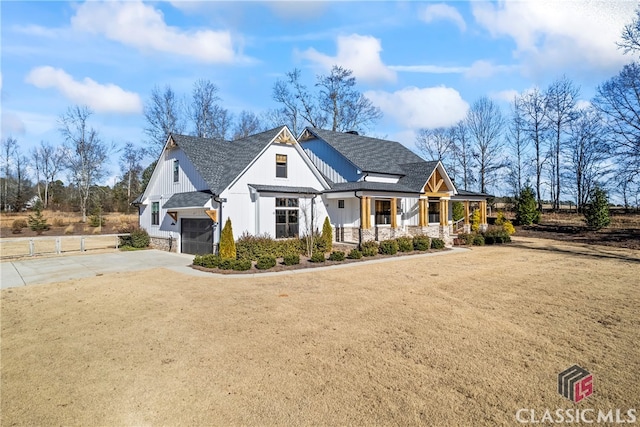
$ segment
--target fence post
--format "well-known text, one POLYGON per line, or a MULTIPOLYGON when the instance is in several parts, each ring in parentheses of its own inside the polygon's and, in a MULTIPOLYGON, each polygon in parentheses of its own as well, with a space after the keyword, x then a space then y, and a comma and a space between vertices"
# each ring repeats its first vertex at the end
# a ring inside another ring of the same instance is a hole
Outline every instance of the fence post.
POLYGON ((61 252, 61 241, 60 237, 57 237, 55 243, 55 250, 56 254, 60 254, 61 252))
POLYGON ((29 239, 29 248, 30 256, 34 256, 35 254, 35 246, 34 241, 33 239, 29 239))
POLYGON ((85 250, 85 238, 83 235, 81 238, 80 244, 80 248, 81 252, 84 252, 85 250))
POLYGON ((119 237, 117 234, 115 237, 115 249, 118 249, 119 245, 119 237))

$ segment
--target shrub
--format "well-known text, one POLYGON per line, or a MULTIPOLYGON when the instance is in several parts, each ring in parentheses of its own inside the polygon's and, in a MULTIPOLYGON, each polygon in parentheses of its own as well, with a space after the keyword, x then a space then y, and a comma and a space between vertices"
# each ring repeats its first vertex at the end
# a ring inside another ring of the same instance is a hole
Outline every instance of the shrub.
POLYGON ((400 237, 396 239, 396 241, 398 246, 398 250, 401 252, 409 252, 413 250, 414 249, 413 244, 413 239, 410 237, 400 237))
POLYGON ((344 261, 345 259, 345 253, 342 251, 332 251, 328 258, 330 261, 344 261))
POLYGON ((476 209, 473 213, 471 217, 471 229, 472 231, 477 233, 480 229, 481 214, 479 209, 476 209))
POLYGON ((224 270, 228 270, 232 269, 236 261, 235 259, 225 258, 221 258, 219 264, 218 263, 218 268, 224 270))
POLYGON ((93 214, 88 218, 88 225, 91 227, 99 227, 103 226, 106 222, 106 218, 102 216, 99 212, 97 212, 93 214))
POLYGON ((53 219, 52 225, 58 227, 63 227, 65 226, 65 222, 63 218, 61 218, 57 217, 53 219))
POLYGON ((34 207, 34 215, 29 215, 28 220, 28 225, 30 229, 34 231, 39 235, 44 231, 50 229, 46 219, 42 214, 42 202, 38 200, 34 207))
POLYGON ((495 225, 500 226, 504 232, 505 231, 508 235, 511 235, 515 233, 515 229, 512 223, 507 219, 502 211, 498 211, 497 217, 495 223, 495 225))
POLYGON ((253 263, 249 260, 235 260, 232 265, 232 269, 236 271, 245 271, 250 269, 253 263))
POLYGON ((511 241, 509 234, 501 227, 493 226, 488 229, 484 234, 484 239, 485 243, 490 245, 493 244, 498 244, 507 243, 511 241))
POLYGON ((236 254, 238 259, 243 259, 255 261, 262 256, 271 255, 275 255, 276 249, 276 241, 267 234, 257 235, 251 235, 245 232, 239 238, 235 244, 236 248, 236 254))
POLYGON ((398 244, 396 240, 383 240, 382 242, 381 240, 379 247, 379 251, 381 254, 392 255, 396 254, 398 251, 398 244))
POLYGON ((473 239, 472 244, 476 246, 482 246, 485 244, 485 240, 483 236, 478 234, 479 235, 474 235, 473 239))
POLYGON ((457 201, 452 203, 452 218, 454 222, 459 220, 463 218, 465 212, 464 208, 464 204, 461 202, 457 202, 457 201))
POLYGON ((315 251, 309 260, 309 261, 314 263, 325 262, 325 256, 323 252, 321 252, 317 251, 316 253, 315 251))
POLYGON ((367 257, 374 256, 378 253, 378 246, 377 242, 373 241, 364 241, 366 242, 361 243, 360 248, 361 251, 363 256, 367 257))
MULTIPOLYGON (((214 254, 206 254, 201 257, 202 261, 201 266, 208 268, 218 268, 221 260, 220 257, 214 254)), ((194 263, 195 265, 195 261, 194 259, 194 263)))
POLYGON ((300 255, 297 253, 289 253, 291 254, 286 254, 283 258, 283 264, 288 266, 300 264, 300 255))
POLYGON ((142 229, 137 229, 130 233, 131 242, 131 246, 135 248, 144 248, 148 247, 150 242, 150 238, 146 230, 142 229))
POLYGON ((325 239, 320 235, 315 234, 313 242, 313 248, 314 252, 320 252, 324 254, 328 251, 327 248, 327 243, 325 239))
POLYGON ((323 224, 322 235, 322 239, 324 240, 325 244, 325 252, 328 252, 332 250, 332 247, 333 233, 329 218, 327 217, 326 216, 323 224))
POLYGON ((276 258, 273 256, 267 255, 259 257, 256 264, 256 268, 262 270, 270 269, 276 265, 276 258))
POLYGON ((363 255, 361 251, 357 249, 352 249, 349 253, 347 257, 350 259, 361 259, 363 255))
POLYGON ((537 204, 533 190, 529 185, 521 190, 520 196, 516 198, 516 223, 522 225, 530 225, 534 223, 538 224, 540 217, 540 213, 537 208, 537 204))
POLYGON ((299 254, 303 252, 303 247, 301 244, 301 240, 293 238, 294 239, 283 239, 275 241, 275 253, 271 254, 277 257, 283 257, 288 254, 299 254))
POLYGON ((23 219, 17 219, 13 221, 11 229, 13 234, 17 234, 21 233, 22 229, 28 227, 27 223, 28 222, 23 219))
POLYGON ((588 227, 597 230, 606 227, 610 224, 610 216, 608 199, 605 191, 597 185, 591 192, 589 203, 585 208, 584 213, 586 223, 588 227))
POLYGON ((230 218, 227 219, 221 233, 219 253, 222 258, 235 260, 237 255, 235 242, 233 237, 233 233, 232 226, 230 218))
POLYGON ((435 238, 431 240, 431 248, 434 249, 442 249, 445 247, 445 243, 444 240, 437 238, 435 238))
POLYGON ((422 251, 428 251, 431 245, 429 236, 419 235, 421 236, 414 236, 413 239, 413 245, 415 250, 422 251))
POLYGON ((474 236, 473 234, 465 233, 459 233, 458 236, 459 244, 464 245, 468 245, 472 244, 474 236))

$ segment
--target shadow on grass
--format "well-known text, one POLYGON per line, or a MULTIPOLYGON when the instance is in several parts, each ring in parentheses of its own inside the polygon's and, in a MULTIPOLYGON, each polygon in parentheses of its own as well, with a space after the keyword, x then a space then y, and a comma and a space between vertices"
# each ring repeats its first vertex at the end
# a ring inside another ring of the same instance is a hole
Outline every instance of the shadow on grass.
POLYGON ((640 264, 640 257, 632 256, 628 254, 618 253, 610 251, 607 247, 590 246, 586 247, 577 246, 565 247, 559 247, 554 245, 538 246, 526 241, 514 241, 511 245, 526 249, 550 252, 563 253, 563 254, 593 258, 602 258, 615 259, 640 264))

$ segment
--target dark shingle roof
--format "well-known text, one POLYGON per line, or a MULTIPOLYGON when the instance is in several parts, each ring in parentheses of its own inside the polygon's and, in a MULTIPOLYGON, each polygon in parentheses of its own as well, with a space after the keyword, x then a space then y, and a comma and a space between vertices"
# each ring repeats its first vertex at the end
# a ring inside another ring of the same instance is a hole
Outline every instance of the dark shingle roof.
POLYGON ((404 185, 397 183, 376 182, 366 181, 358 181, 356 182, 343 182, 334 184, 331 189, 323 191, 326 193, 350 191, 359 191, 366 190, 371 191, 390 192, 413 193, 419 193, 419 190, 414 190, 404 185))
POLYGON ((180 135, 171 135, 175 142, 186 154, 214 194, 218 195, 246 168, 280 131, 283 127, 280 127, 231 142, 220 140, 180 135))
POLYGON ((310 187, 301 187, 285 186, 269 185, 251 184, 247 184, 252 187, 259 192, 285 193, 298 194, 319 194, 322 192, 310 187))
POLYGON ((398 183, 406 186, 416 191, 421 191, 424 186, 435 169, 438 163, 437 161, 424 161, 409 163, 400 165, 401 169, 405 172, 405 176, 401 177, 398 183))
POLYGON ((457 191, 457 196, 475 197, 482 198, 492 198, 496 196, 488 194, 487 193, 475 192, 459 189, 457 191))
POLYGON ((202 207, 211 199, 212 195, 210 192, 204 192, 197 191, 193 192, 175 193, 164 203, 163 208, 169 209, 172 208, 201 207, 202 207))
POLYGON ((307 128, 307 130, 329 144, 358 168, 364 172, 373 172, 389 174, 403 175, 406 173, 400 165, 409 163, 424 162, 423 159, 401 144, 397 142, 368 137, 349 133, 337 132, 313 128, 307 128))

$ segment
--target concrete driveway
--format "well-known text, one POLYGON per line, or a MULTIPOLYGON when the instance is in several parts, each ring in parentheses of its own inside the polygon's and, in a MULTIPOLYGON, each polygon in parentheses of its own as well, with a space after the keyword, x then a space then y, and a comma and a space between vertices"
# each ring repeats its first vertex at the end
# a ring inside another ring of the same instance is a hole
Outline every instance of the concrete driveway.
POLYGON ((94 276, 107 273, 134 271, 163 267, 186 274, 197 276, 210 276, 210 274, 198 271, 188 267, 193 259, 193 255, 178 254, 155 250, 144 250, 142 251, 120 252, 93 254, 65 255, 43 258, 24 259, 13 261, 5 261, 0 263, 0 288, 4 289, 14 287, 36 284, 51 283, 74 279, 94 276))

